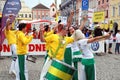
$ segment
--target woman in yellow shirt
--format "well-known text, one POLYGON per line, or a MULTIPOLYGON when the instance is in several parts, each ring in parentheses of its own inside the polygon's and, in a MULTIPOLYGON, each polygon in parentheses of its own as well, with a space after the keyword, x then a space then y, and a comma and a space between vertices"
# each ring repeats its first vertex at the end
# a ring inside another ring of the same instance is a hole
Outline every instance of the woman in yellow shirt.
POLYGON ((15 65, 17 56, 16 53, 16 35, 17 31, 16 30, 12 30, 12 23, 11 23, 8 21, 6 25, 6 29, 4 30, 5 36, 7 40, 11 50, 12 54, 12 61, 11 66, 9 71, 9 75, 10 74, 14 73, 16 76, 15 65))

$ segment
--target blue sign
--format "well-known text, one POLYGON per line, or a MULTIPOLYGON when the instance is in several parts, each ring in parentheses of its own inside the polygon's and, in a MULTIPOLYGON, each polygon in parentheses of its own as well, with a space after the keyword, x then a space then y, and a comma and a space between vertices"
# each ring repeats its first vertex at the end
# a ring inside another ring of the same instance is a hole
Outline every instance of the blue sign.
POLYGON ((89 6, 89 0, 82 0, 82 10, 88 10, 89 6))
POLYGON ((99 42, 93 42, 95 43, 91 43, 91 48, 93 51, 97 51, 98 50, 100 45, 99 46, 99 42))

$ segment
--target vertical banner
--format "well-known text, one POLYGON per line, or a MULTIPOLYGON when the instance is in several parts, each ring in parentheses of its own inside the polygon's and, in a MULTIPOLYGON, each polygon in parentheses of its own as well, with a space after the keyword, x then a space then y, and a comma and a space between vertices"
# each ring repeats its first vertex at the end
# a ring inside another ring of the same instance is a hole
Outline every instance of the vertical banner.
POLYGON ((4 29, 6 25, 6 22, 9 20, 12 24, 14 22, 15 18, 16 17, 18 13, 21 8, 21 4, 20 0, 7 0, 4 6, 2 14, 2 26, 0 28, 0 46, 2 44, 5 38, 4 33, 4 29))

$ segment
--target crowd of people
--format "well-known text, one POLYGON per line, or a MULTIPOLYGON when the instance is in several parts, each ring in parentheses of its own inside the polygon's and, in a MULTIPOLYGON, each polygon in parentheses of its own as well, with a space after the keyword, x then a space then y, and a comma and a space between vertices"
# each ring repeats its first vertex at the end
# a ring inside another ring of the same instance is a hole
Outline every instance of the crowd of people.
MULTIPOLYGON (((73 26, 72 24, 72 20, 74 13, 72 10, 71 12, 66 25, 61 24, 61 20, 60 22, 59 20, 55 27, 51 30, 49 26, 50 25, 44 25, 46 26, 40 25, 40 33, 39 33, 41 36, 39 38, 41 41, 46 43, 46 52, 45 59, 42 70, 40 76, 40 80, 96 80, 96 72, 95 61, 93 53, 90 51, 89 44, 100 40, 110 39, 110 37, 112 33, 109 32, 104 35, 98 35, 96 36, 97 33, 95 32, 93 33, 88 30, 84 30, 87 19, 88 19, 87 16, 84 16, 82 21, 81 22, 80 26, 73 26), (72 70, 71 71, 68 69, 66 68, 70 68, 72 70), (94 34, 94 36, 91 35, 94 34)), ((36 37, 33 35, 33 31, 29 30, 29 34, 26 34, 26 24, 24 23, 20 23, 18 27, 20 29, 18 30, 12 30, 11 24, 8 20, 6 23, 6 27, 4 32, 10 46, 12 54, 12 61, 13 59, 9 73, 11 74, 14 73, 16 77, 16 80, 28 80, 28 72, 26 62, 27 64, 26 57, 28 53, 27 45, 32 41, 33 37, 36 37)), ((118 31, 118 33, 116 35, 116 42, 117 40, 116 50, 119 54, 119 50, 118 49, 120 45, 119 41, 120 37, 120 31, 118 31)))

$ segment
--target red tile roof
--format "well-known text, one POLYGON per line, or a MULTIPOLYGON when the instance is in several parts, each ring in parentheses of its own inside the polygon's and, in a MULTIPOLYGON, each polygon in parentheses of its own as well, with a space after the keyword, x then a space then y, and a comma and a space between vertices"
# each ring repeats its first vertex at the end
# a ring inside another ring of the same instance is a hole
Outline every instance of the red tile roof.
POLYGON ((39 4, 32 8, 33 9, 50 9, 44 5, 40 3, 41 4, 39 4))

